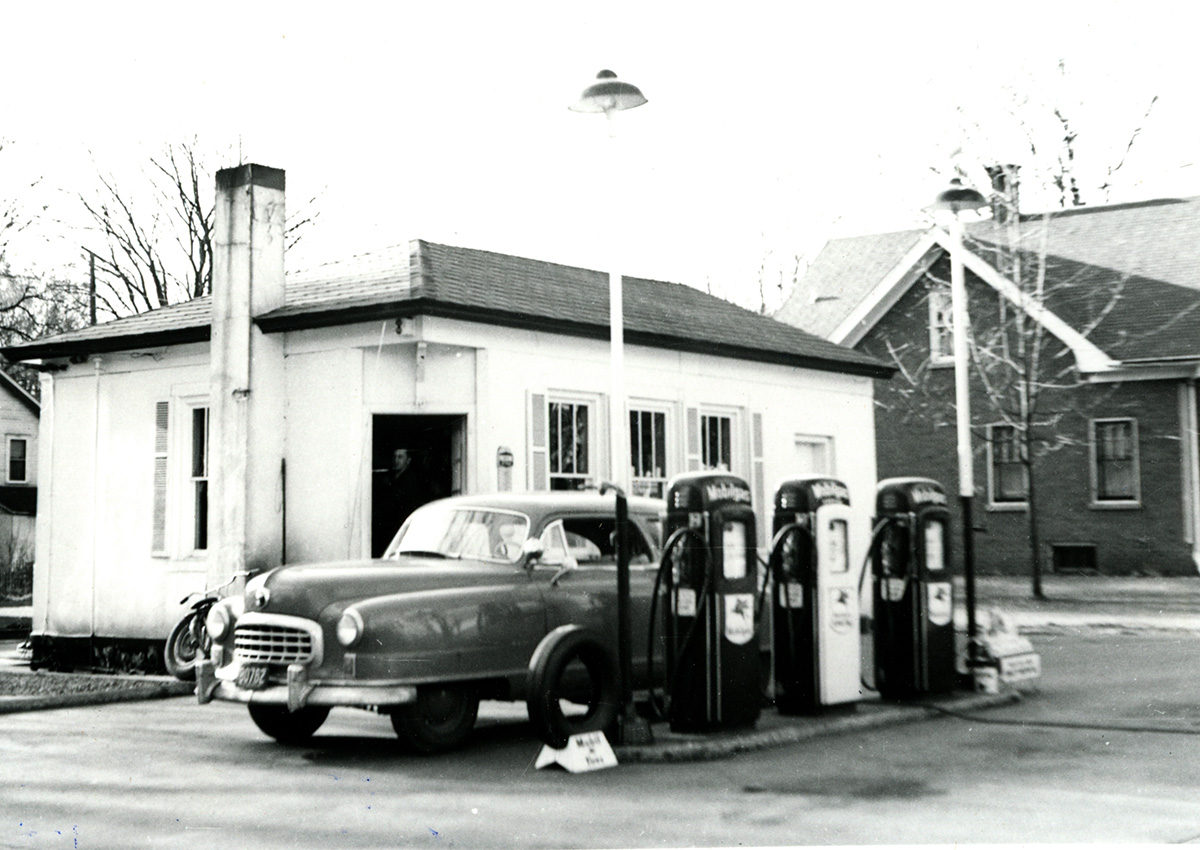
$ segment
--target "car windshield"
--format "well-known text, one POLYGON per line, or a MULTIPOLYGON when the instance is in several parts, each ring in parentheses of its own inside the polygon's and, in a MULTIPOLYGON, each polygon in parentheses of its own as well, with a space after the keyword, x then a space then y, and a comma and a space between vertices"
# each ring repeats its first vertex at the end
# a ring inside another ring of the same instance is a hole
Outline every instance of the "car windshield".
POLYGON ((403 525, 383 555, 384 559, 396 559, 406 556, 436 556, 455 559, 464 558, 509 563, 518 563, 522 554, 522 545, 529 533, 529 518, 520 514, 489 509, 431 504, 416 510, 403 525))

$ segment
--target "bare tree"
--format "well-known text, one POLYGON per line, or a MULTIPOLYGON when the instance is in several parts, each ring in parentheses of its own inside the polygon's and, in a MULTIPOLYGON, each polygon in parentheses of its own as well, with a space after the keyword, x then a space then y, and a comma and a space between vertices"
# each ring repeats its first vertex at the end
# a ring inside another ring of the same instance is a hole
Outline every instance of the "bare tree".
MULTIPOLYGON (((9 195, 0 210, 0 346, 29 340, 48 334, 62 332, 79 326, 83 321, 82 304, 83 290, 76 284, 57 276, 34 271, 19 258, 20 249, 14 246, 13 240, 33 227, 35 219, 23 206, 15 193, 9 195)), ((6 364, 5 370, 28 391, 36 396, 39 388, 36 373, 21 364, 6 364)), ((0 157, 11 143, 0 139, 0 157)), ((39 180, 33 179, 26 188, 36 186, 39 180)), ((6 171, 0 158, 0 172, 6 171)), ((38 214, 44 213, 46 208, 40 208, 38 214)))
MULTIPOLYGON (((120 185, 112 174, 99 173, 100 186, 94 195, 80 195, 80 200, 90 217, 93 246, 85 249, 95 260, 97 275, 96 301, 102 311, 114 317, 144 312, 193 299, 211 293, 215 199, 214 171, 208 164, 218 156, 202 154, 195 139, 166 145, 161 153, 149 159, 134 190, 120 185)), ((289 248, 299 242, 304 232, 319 216, 314 196, 288 218, 286 233, 289 248)))

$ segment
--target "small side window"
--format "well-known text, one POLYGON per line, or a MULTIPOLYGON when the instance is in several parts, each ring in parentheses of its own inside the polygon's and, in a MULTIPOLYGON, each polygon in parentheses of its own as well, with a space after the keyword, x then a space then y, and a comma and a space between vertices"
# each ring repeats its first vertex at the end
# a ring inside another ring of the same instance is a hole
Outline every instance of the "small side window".
POLYGON ((562 521, 556 521, 548 526, 542 533, 540 540, 542 547, 542 552, 538 560, 540 564, 551 566, 563 565, 566 561, 567 555, 567 546, 562 521))

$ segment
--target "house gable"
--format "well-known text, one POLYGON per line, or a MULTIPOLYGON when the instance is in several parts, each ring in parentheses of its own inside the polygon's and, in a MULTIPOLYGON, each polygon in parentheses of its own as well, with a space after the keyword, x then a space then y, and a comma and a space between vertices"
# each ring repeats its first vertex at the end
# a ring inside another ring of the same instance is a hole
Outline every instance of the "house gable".
MULTIPOLYGON (((1072 210, 1022 218, 1017 248, 1027 270, 1038 269, 1043 258, 1046 298, 1039 304, 997 269, 1011 233, 992 220, 967 227, 968 242, 961 255, 966 269, 1023 311, 1069 347, 1079 370, 1096 382, 1200 375, 1200 241, 1195 238, 1200 220, 1200 199, 1166 199, 1156 201, 1072 210)), ((844 344, 857 345, 927 269, 938 254, 949 251, 949 236, 933 227, 903 255, 897 249, 913 232, 862 237, 831 244, 813 264, 819 278, 810 284, 803 281, 777 316, 844 344), (813 299, 816 289, 855 279, 851 292, 858 298, 840 307, 840 318, 833 324, 827 315, 812 324, 796 306, 797 297, 813 299), (891 251, 896 263, 881 273, 878 255, 891 251)))

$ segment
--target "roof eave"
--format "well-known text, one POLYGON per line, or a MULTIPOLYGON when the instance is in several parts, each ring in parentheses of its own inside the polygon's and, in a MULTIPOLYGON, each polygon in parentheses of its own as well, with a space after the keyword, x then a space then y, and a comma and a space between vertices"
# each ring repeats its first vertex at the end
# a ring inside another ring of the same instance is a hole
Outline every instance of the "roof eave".
POLYGON ((55 341, 51 340, 41 343, 35 343, 0 348, 0 353, 11 362, 22 362, 90 355, 169 345, 175 345, 210 341, 212 328, 206 324, 202 326, 186 327, 154 332, 116 335, 109 337, 55 341))
MULTIPOLYGON (((263 316, 255 321, 265 334, 310 329, 357 322, 391 320, 419 315, 434 316, 518 329, 544 331, 549 330, 562 335, 599 340, 610 339, 609 325, 568 321, 524 313, 487 309, 454 304, 427 298, 417 298, 381 304, 263 316)), ((896 369, 879 362, 863 362, 853 358, 842 360, 700 341, 691 338, 633 330, 627 326, 625 330, 625 343, 692 353, 696 353, 876 378, 890 378, 896 369)))

